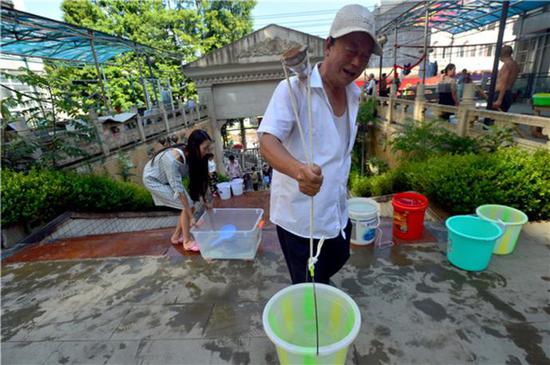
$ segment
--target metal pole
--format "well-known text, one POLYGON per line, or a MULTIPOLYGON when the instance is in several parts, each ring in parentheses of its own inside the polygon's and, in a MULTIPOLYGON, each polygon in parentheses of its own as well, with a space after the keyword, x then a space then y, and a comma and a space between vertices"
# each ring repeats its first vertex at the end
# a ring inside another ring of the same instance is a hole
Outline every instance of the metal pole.
POLYGON ((107 100, 109 112, 111 114, 113 114, 112 107, 112 103, 109 95, 108 82, 106 78, 105 73, 103 67, 100 66, 101 73, 103 78, 104 84, 105 89, 106 93, 107 100))
POLYGON ((395 66, 397 63, 397 24, 395 25, 394 34, 394 45, 393 60, 394 78, 394 83, 398 76, 397 73, 398 72, 396 67, 395 66))
POLYGON ((428 35, 429 13, 429 1, 426 1, 425 25, 424 34, 424 50, 423 54, 424 56, 423 65, 422 80, 422 84, 425 85, 426 74, 427 66, 428 55, 427 51, 428 45, 428 35))
POLYGON ((379 73, 379 95, 380 97, 381 87, 382 74, 383 60, 383 52, 380 56, 379 73))
POLYGON ((88 30, 88 32, 90 39, 90 43, 96 69, 98 77, 102 92, 102 96, 104 103, 105 107, 107 107, 110 111, 110 107, 107 102, 106 94, 99 66, 93 40, 94 36, 92 30, 88 30))
POLYGON ((146 58, 149 70, 151 83, 153 87, 154 97, 155 101, 157 106, 160 106, 158 99, 157 90, 155 83, 153 82, 154 78, 153 71, 152 73, 151 61, 149 55, 146 55, 146 58))
POLYGON ((453 49, 452 47, 454 43, 454 34, 452 34, 451 37, 451 45, 449 55, 449 63, 453 62, 452 61, 452 57, 453 49))
POLYGON ((139 79, 142 84, 143 89, 144 93, 145 101, 147 109, 150 110, 151 108, 150 102, 150 98, 147 91, 147 87, 143 74, 142 68, 139 57, 139 51, 135 43, 134 44, 134 50, 136 54, 137 64, 138 62, 139 79))
POLYGON ((502 6, 502 10, 501 15, 499 26, 499 30, 496 47, 492 73, 490 86, 488 96, 487 107, 488 111, 492 109, 493 101, 494 97, 497 78, 498 71, 498 67, 500 56, 503 40, 504 31, 505 29, 508 10, 509 5, 509 1, 504 1, 502 6))

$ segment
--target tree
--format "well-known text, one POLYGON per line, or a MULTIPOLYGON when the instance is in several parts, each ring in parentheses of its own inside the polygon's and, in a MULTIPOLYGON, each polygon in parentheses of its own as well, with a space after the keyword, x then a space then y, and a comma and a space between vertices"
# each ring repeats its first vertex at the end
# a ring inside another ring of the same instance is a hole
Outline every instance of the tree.
POLYGON ((82 145, 96 138, 95 130, 86 121, 87 116, 81 114, 81 110, 75 103, 71 95, 58 86, 66 80, 49 78, 22 67, 19 74, 13 75, 3 73, 3 77, 15 79, 22 83, 32 86, 33 90, 24 92, 1 85, 12 94, 2 100, 1 117, 2 141, 2 166, 17 170, 27 170, 32 167, 49 167, 56 168, 58 163, 73 157, 84 156, 88 153, 82 149, 82 145), (32 130, 32 134, 25 130, 20 133, 7 134, 7 130, 11 123, 16 123, 22 120, 26 121, 23 128, 32 130), (12 113, 9 108, 16 105, 24 107, 23 111, 12 113), (61 120, 60 115, 65 116, 61 120))
MULTIPOLYGON (((255 5, 255 0, 234 1, 130 0, 64 0, 61 7, 64 14, 64 20, 69 23, 116 35, 160 50, 149 57, 151 64, 147 64, 146 57, 132 53, 121 55, 102 68, 108 81, 107 92, 113 107, 125 109, 131 105, 144 103, 143 83, 139 80, 137 71, 141 68, 143 77, 148 78, 151 71, 153 78, 170 81, 173 96, 189 96, 195 93, 195 88, 181 72, 181 63, 187 63, 208 52, 226 45, 242 37, 252 31, 251 11, 255 5), (176 55, 178 59, 167 55, 176 55)), ((70 80, 89 80, 76 85, 72 84, 65 87, 80 90, 83 101, 91 107, 101 93, 97 80, 97 73, 92 65, 79 68, 58 66, 46 68, 50 75, 71 74, 70 80), (97 96, 89 99, 90 95, 97 96)), ((146 86, 150 95, 158 95, 157 85, 153 84, 146 86)))

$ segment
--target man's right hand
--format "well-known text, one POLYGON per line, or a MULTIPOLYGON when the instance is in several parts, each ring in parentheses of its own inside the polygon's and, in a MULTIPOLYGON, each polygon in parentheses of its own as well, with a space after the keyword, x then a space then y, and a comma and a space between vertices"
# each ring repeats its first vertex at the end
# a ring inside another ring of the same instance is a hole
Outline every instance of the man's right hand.
POLYGON ((299 184, 299 190, 306 195, 311 196, 315 196, 320 190, 323 180, 322 172, 320 167, 316 165, 308 166, 310 165, 302 165, 299 169, 296 179, 299 184))

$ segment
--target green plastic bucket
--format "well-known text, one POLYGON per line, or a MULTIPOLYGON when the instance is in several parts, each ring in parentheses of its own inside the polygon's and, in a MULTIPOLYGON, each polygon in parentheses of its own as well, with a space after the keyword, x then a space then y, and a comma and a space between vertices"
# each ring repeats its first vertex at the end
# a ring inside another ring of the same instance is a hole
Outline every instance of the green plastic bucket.
POLYGON ((316 324, 314 307, 313 286, 310 282, 290 286, 276 293, 267 303, 263 312, 263 327, 267 335, 276 347, 280 364, 344 364, 349 346, 355 339, 360 329, 361 318, 359 310, 356 304, 350 296, 338 289, 324 284, 315 284, 317 300, 319 339, 319 352, 317 356, 316 324))
POLYGON ((496 241, 500 238, 503 232, 501 228, 496 224, 475 216, 467 216, 463 215, 450 217, 446 221, 446 226, 448 230, 448 234, 447 257, 450 263, 462 269, 469 271, 480 271, 484 270, 488 267, 496 241))
POLYGON ((497 242, 494 248, 493 253, 500 255, 504 255, 512 253, 515 248, 517 241, 522 229, 523 225, 528 222, 528 218, 526 214, 519 210, 503 205, 481 205, 476 210, 476 214, 483 219, 489 221, 496 223, 502 228, 504 232, 501 238, 497 242))

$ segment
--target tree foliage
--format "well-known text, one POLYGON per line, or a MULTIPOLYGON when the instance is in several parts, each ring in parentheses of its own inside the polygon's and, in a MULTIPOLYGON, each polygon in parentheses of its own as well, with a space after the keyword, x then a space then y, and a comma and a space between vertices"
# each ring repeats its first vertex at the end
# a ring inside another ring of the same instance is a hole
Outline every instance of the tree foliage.
MULTIPOLYGON (((144 83, 153 103, 160 98, 160 91, 156 82, 144 82, 140 77, 160 80, 171 85, 171 91, 174 96, 189 96, 195 94, 195 87, 185 77, 181 70, 181 65, 192 61, 213 50, 224 46, 242 37, 252 31, 251 13, 256 0, 236 1, 131 0, 64 0, 61 7, 66 22, 119 36, 156 49, 154 53, 147 58, 144 54, 137 55, 132 52, 117 57, 101 67, 107 81, 106 90, 113 108, 125 109, 132 105, 145 105, 144 83)), ((80 96, 85 107, 92 107, 103 104, 100 85, 97 81, 97 72, 93 64, 76 68, 72 65, 49 64, 46 70, 50 76, 67 78, 70 82, 64 86, 66 90, 76 90, 80 96)))

